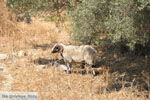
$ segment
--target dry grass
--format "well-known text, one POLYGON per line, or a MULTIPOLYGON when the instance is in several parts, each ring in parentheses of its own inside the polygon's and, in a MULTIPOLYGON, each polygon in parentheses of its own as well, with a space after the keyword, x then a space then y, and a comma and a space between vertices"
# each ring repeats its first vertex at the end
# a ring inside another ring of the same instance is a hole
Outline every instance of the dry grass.
MULTIPOLYGON (((39 100, 99 100, 125 100, 123 99, 130 100, 149 100, 149 93, 150 95, 149 86, 150 81, 149 76, 149 69, 150 63, 149 59, 145 64, 145 58, 138 58, 127 56, 123 57, 119 55, 119 54, 115 52, 103 50, 103 56, 99 65, 96 69, 98 74, 95 78, 90 74, 84 74, 79 73, 81 68, 77 69, 79 72, 74 73, 70 74, 66 74, 58 68, 53 66, 50 66, 46 64, 47 68, 42 68, 41 65, 35 64, 34 61, 42 58, 48 60, 52 59, 56 59, 58 55, 54 55, 50 54, 50 48, 43 49, 42 48, 34 48, 35 45, 53 44, 55 43, 62 42, 67 44, 71 43, 70 36, 67 31, 64 27, 70 24, 65 23, 59 27, 53 22, 48 22, 42 21, 38 19, 33 19, 32 24, 27 24, 22 22, 17 24, 14 19, 10 20, 8 16, 11 16, 12 14, 9 15, 10 11, 6 8, 4 8, 4 4, 0 3, 0 7, 4 10, 0 12, 0 53, 13 53, 20 50, 24 50, 27 54, 26 56, 18 57, 14 57, 0 62, 7 65, 6 67, 13 78, 14 79, 10 91, 17 91, 24 92, 22 91, 31 92, 38 92, 39 96, 39 100), (5 13, 7 16, 5 18, 5 13)), ((5 81, 3 75, 0 75, 0 82, 5 81)), ((97 49, 103 49, 102 47, 97 49)))
MULTIPOLYGON (((78 100, 92 100, 90 99, 99 100, 125 100, 123 99, 132 100, 148 100, 147 95, 148 97, 148 92, 141 91, 141 92, 134 86, 121 88, 120 90, 110 90, 112 89, 108 87, 114 84, 113 80, 122 76, 119 73, 117 77, 113 74, 109 73, 109 69, 107 69, 103 68, 99 69, 100 74, 94 78, 91 74, 87 74, 83 75, 79 73, 66 74, 58 68, 53 66, 48 66, 48 67, 44 69, 39 65, 37 65, 33 62, 39 58, 52 59, 56 58, 52 55, 46 55, 49 53, 48 50, 42 51, 44 50, 37 50, 37 52, 41 55, 31 56, 27 56, 19 58, 18 57, 12 59, 16 62, 14 63, 9 63, 12 62, 11 59, 4 62, 8 65, 8 67, 10 72, 13 78, 15 79, 12 85, 12 90, 10 91, 21 91, 19 92, 27 91, 38 92, 40 100, 78 100)), ((123 84, 127 81, 122 81, 122 85, 123 84)))
POLYGON ((0 82, 1 84, 4 80, 5 82, 5 77, 4 76, 0 74, 0 82))

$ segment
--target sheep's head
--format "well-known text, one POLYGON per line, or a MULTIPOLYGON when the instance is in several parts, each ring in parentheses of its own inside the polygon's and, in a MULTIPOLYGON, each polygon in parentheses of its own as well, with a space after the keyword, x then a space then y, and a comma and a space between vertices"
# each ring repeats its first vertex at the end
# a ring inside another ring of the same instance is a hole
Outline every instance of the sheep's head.
POLYGON ((59 53, 63 52, 63 45, 59 44, 57 44, 53 46, 51 53, 59 53))

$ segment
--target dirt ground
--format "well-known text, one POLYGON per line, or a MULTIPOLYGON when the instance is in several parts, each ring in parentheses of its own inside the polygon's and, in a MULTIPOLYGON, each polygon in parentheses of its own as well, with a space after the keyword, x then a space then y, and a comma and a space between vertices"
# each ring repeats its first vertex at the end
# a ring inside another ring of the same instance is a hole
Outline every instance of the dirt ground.
MULTIPOLYGON (((97 47, 97 50, 102 51, 100 55, 100 61, 95 69, 98 76, 94 76, 90 73, 86 75, 86 69, 77 68, 71 74, 67 74, 63 71, 57 67, 49 65, 43 62, 53 59, 61 59, 58 54, 50 54, 51 48, 50 44, 61 43, 68 44, 72 43, 69 32, 69 22, 63 22, 58 28, 55 22, 46 22, 39 18, 32 18, 32 23, 28 24, 23 22, 15 22, 10 20, 13 24, 8 27, 9 22, 7 25, 0 23, 2 28, 6 30, 13 30, 9 34, 5 35, 0 34, 0 53, 3 54, 10 54, 8 55, 19 54, 16 56, 12 56, 6 59, 0 61, 0 91, 23 92, 38 92, 38 100, 126 100, 150 100, 150 92, 149 88, 150 78, 150 62, 148 58, 144 57, 135 57, 127 55, 123 56, 116 52, 107 50, 101 47, 97 47), (37 61, 41 61, 44 63, 37 63, 37 61)), ((9 9, 3 8, 7 11, 9 9)))

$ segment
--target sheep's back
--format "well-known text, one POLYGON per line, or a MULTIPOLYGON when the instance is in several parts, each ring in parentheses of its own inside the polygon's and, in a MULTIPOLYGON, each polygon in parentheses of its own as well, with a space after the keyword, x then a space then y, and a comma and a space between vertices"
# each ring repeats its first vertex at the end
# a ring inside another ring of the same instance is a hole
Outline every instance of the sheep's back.
POLYGON ((80 62, 85 61, 89 64, 93 64, 95 62, 92 60, 96 59, 94 57, 96 56, 96 52, 97 52, 95 49, 88 45, 80 46, 70 46, 72 45, 64 47, 63 55, 65 60, 69 61, 70 62, 75 61, 76 62, 80 62))
POLYGON ((71 60, 75 61, 76 62, 82 62, 84 59, 84 47, 80 46, 67 46, 64 48, 63 55, 65 58, 66 59, 70 61, 71 60))

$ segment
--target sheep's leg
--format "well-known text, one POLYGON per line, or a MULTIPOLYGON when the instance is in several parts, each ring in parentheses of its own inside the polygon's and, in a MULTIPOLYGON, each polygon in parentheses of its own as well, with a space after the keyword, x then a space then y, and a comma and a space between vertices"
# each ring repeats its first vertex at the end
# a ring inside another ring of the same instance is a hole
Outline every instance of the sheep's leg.
POLYGON ((93 76, 97 75, 96 74, 95 71, 93 67, 93 65, 89 65, 88 67, 88 71, 87 72, 88 74, 91 69, 92 71, 93 76))
POLYGON ((90 66, 86 64, 85 69, 86 67, 86 74, 89 74, 90 73, 90 69, 91 67, 90 66))
POLYGON ((93 67, 95 65, 91 65, 93 66, 89 66, 91 67, 93 76, 97 75, 96 74, 95 71, 93 67))
POLYGON ((94 77, 96 74, 94 69, 92 67, 92 73, 94 77))
POLYGON ((87 63, 83 62, 81 64, 81 68, 84 69, 86 64, 87 63))
POLYGON ((71 64, 67 63, 67 72, 68 74, 71 73, 71 64))
POLYGON ((95 71, 93 67, 93 65, 89 64, 87 65, 86 66, 86 72, 87 74, 91 73, 91 69, 92 71, 93 76, 97 75, 96 74, 95 71))

